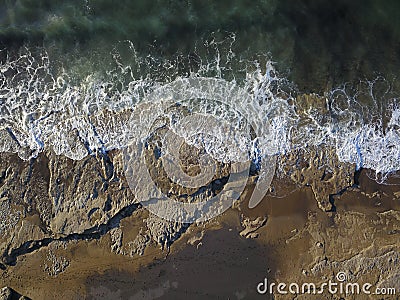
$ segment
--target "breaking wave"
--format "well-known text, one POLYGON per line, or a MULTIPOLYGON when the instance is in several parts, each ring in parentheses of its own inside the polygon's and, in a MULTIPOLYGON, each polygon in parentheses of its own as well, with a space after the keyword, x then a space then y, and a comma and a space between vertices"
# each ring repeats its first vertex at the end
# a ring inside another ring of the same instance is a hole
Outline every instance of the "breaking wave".
MULTIPOLYGON (((51 63, 47 54, 33 55, 27 49, 15 59, 7 58, 0 64, 0 151, 18 153, 19 157, 25 160, 35 157, 42 151, 50 150, 75 160, 79 160, 98 151, 107 151, 124 148, 135 138, 145 140, 149 136, 130 124, 130 114, 138 109, 148 94, 178 78, 200 78, 212 73, 215 78, 225 79, 218 59, 211 64, 200 65, 196 71, 185 74, 175 74, 168 78, 154 78, 149 74, 135 76, 131 66, 124 66, 116 59, 115 68, 103 76, 93 75, 77 82, 64 70, 55 76, 51 70, 51 63)), ((267 156, 284 154, 294 149, 306 149, 311 146, 333 146, 340 161, 355 164, 356 169, 365 168, 374 170, 379 178, 384 178, 387 174, 400 170, 400 105, 388 83, 382 77, 371 81, 360 81, 358 86, 345 85, 333 89, 324 95, 301 95, 283 78, 279 77, 270 61, 263 67, 255 62, 245 62, 253 67, 245 69, 241 77, 229 80, 232 87, 238 86, 249 93, 250 99, 237 97, 231 108, 197 97, 186 103, 177 103, 193 110, 212 114, 240 127, 246 122, 254 120, 269 125, 259 134, 240 137, 238 147, 248 152, 251 159, 257 164, 267 156), (246 109, 235 110, 234 106, 246 109)), ((203 146, 209 154, 222 160, 243 160, 242 156, 235 157, 226 145, 232 142, 232 137, 220 130, 219 140, 202 138, 203 146)), ((175 133, 185 138, 185 133, 181 128, 174 128, 174 110, 166 110, 165 115, 170 121, 170 126, 175 133)), ((196 144, 192 137, 186 136, 187 143, 196 144)), ((166 71, 174 66, 169 61, 166 71)))

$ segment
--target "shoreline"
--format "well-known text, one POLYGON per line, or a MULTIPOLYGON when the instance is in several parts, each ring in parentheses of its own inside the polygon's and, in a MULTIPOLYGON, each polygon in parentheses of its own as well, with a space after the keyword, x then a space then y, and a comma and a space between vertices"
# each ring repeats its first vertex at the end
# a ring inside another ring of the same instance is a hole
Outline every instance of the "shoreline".
MULTIPOLYGON (((145 209, 137 208, 131 214, 121 218, 117 226, 90 240, 54 241, 17 258, 15 266, 7 266, 2 272, 1 285, 8 286, 33 299, 44 296, 55 299, 63 283, 68 282, 70 287, 75 287, 80 295, 96 293, 93 287, 105 280, 103 293, 111 295, 119 289, 127 293, 134 291, 126 285, 133 285, 137 292, 146 287, 159 288, 146 279, 146 274, 153 274, 157 270, 170 269, 182 256, 193 258, 198 248, 208 253, 198 260, 199 266, 207 266, 205 259, 215 252, 228 257, 236 242, 244 246, 235 252, 235 262, 246 257, 248 251, 262 251, 253 260, 253 265, 258 271, 254 273, 260 275, 262 270, 269 269, 271 280, 286 281, 304 279, 301 271, 306 268, 315 280, 320 277, 310 271, 310 265, 316 266, 328 252, 331 261, 342 261, 351 258, 355 252, 367 255, 371 244, 363 240, 362 234, 372 234, 381 244, 374 249, 382 254, 399 250, 396 241, 396 235, 400 230, 400 200, 393 195, 398 191, 398 186, 383 186, 372 182, 366 175, 366 171, 361 171, 359 178, 359 187, 350 187, 334 197, 335 210, 324 212, 319 205, 311 186, 290 186, 284 181, 275 178, 272 184, 275 190, 279 192, 279 186, 294 191, 285 196, 274 197, 269 195, 254 209, 248 209, 247 204, 254 184, 251 177, 239 203, 223 214, 203 224, 190 226, 186 228, 176 225, 169 225, 151 216, 145 209), (343 241, 347 244, 337 252, 339 246, 334 244, 324 247, 323 253, 317 243, 327 243, 344 230, 349 230, 345 235, 360 239, 359 245, 353 245, 353 239, 343 241), (116 276, 113 272, 121 272, 123 280, 108 288, 107 282, 116 276), (226 241, 214 249, 214 240, 226 241), (171 243, 168 248, 161 248, 170 237, 171 243), (347 228, 346 222, 351 222, 352 227, 347 228), (156 235, 157 229, 165 233, 156 235)), ((43 221, 33 209, 30 215, 20 219, 14 229, 21 243, 33 237, 45 237, 43 221)), ((161 289, 165 295, 172 295, 176 292, 173 281, 193 292, 184 267, 175 280, 170 281, 168 289, 161 289)), ((248 294, 256 293, 243 286, 250 287, 252 283, 241 278, 243 268, 228 266, 221 267, 228 274, 234 274, 248 294)), ((45 162, 39 156, 37 165, 28 162, 22 163, 27 167, 32 166, 34 180, 40 185, 39 173, 49 180, 54 175, 35 169, 45 162)), ((94 164, 84 172, 103 169, 101 160, 88 157, 86 164, 94 164)), ((22 171, 21 161, 16 160, 14 164, 0 164, 10 170, 18 166, 22 171)), ((79 163, 64 158, 64 162, 69 170, 79 163)), ((207 282, 209 272, 205 270, 199 278, 200 282, 207 282)), ((119 182, 115 187, 109 187, 108 193, 115 194, 111 189, 122 187, 119 182)), ((2 248, 11 242, 3 239, 2 248)), ((215 289, 227 295, 231 291, 215 289)), ((361 274, 360 280, 372 278, 361 274)), ((74 223, 69 223, 71 234, 74 223)), ((55 158, 50 156, 47 165, 55 158)), ((77 226, 79 232, 85 227, 77 226)), ((113 159, 119 156, 114 152, 113 159)), ((11 244, 18 244, 15 240, 11 244)))

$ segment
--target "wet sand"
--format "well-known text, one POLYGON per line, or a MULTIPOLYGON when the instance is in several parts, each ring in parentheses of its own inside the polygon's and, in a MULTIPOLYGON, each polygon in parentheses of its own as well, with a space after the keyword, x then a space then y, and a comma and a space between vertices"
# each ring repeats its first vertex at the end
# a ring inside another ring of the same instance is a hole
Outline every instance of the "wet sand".
MULTIPOLYGON (((378 222, 384 212, 399 211, 400 200, 388 195, 399 190, 397 185, 388 186, 374 185, 362 172, 359 182, 359 188, 352 188, 335 197, 336 212, 323 212, 318 207, 310 187, 297 188, 289 186, 290 194, 280 198, 267 195, 261 204, 254 209, 248 209, 247 200, 253 186, 249 186, 237 208, 233 208, 208 223, 191 226, 171 247, 169 251, 160 249, 156 244, 147 248, 144 255, 131 257, 112 253, 110 249, 110 239, 108 235, 93 241, 80 241, 69 243, 65 248, 53 249, 59 255, 67 257, 71 260, 69 267, 62 273, 57 276, 50 276, 43 271, 43 264, 49 249, 45 247, 19 258, 17 264, 2 271, 1 282, 3 286, 10 286, 20 293, 35 299, 135 299, 269 299, 267 295, 257 295, 256 286, 266 277, 273 282, 286 282, 290 280, 306 280, 303 274, 310 272, 307 268, 323 257, 343 257, 367 245, 357 241, 357 236, 367 230, 374 232, 375 239, 380 241, 380 248, 386 248, 385 244, 394 247, 400 247, 395 233, 400 221, 387 225, 388 221, 378 222), (245 218, 254 219, 261 216, 267 216, 267 223, 256 230, 259 235, 256 239, 242 237, 239 233, 243 230, 241 222, 245 218), (352 229, 344 229, 341 222, 353 214, 357 214, 357 220, 352 229), (344 230, 355 239, 346 238, 339 248, 336 241, 344 230), (193 237, 202 232, 204 236, 193 242, 193 237), (388 235, 389 228, 393 234, 388 235)), ((121 224, 126 237, 137 235, 147 212, 142 212, 123 220, 121 224)), ((316 280, 319 276, 309 275, 316 280)))

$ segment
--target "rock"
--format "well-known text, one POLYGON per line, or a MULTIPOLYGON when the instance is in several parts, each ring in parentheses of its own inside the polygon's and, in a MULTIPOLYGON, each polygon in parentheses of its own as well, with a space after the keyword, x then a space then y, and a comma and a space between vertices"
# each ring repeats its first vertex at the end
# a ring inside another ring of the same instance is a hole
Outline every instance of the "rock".
POLYGON ((44 270, 51 276, 55 277, 66 270, 70 263, 70 261, 66 258, 62 256, 57 256, 53 251, 49 251, 46 257, 47 260, 44 266, 44 270))
POLYGON ((136 255, 140 256, 144 254, 145 249, 149 243, 150 241, 150 237, 148 233, 144 233, 142 229, 141 229, 139 233, 134 240, 128 243, 127 245, 128 251, 127 249, 127 254, 132 257, 136 255))
POLYGON ((7 287, 5 287, 0 290, 0 300, 30 300, 30 298, 20 295, 20 294, 11 288, 7 287))
POLYGON ((188 239, 187 243, 193 246, 193 245, 198 244, 200 243, 204 236, 205 232, 203 229, 202 231, 201 231, 194 235, 189 239, 188 239))
POLYGON ((158 244, 163 249, 168 248, 173 241, 176 240, 187 227, 188 225, 183 224, 178 222, 172 222, 164 220, 150 213, 150 216, 145 220, 147 228, 147 232, 152 240, 158 244))
POLYGON ((115 228, 111 230, 110 229, 109 235, 110 233, 111 245, 111 251, 117 254, 119 254, 123 253, 122 246, 122 239, 123 233, 121 229, 119 228, 115 228))
POLYGON ((241 236, 248 238, 254 238, 258 237, 259 234, 254 232, 266 224, 267 219, 266 217, 262 218, 263 217, 259 217, 254 220, 250 220, 250 218, 246 218, 242 220, 242 226, 245 228, 240 233, 241 236))
POLYGON ((315 147, 305 151, 299 150, 293 151, 281 157, 279 162, 281 170, 297 184, 303 186, 311 186, 313 192, 319 207, 324 211, 328 211, 332 210, 332 204, 329 197, 336 194, 353 185, 354 165, 340 162, 337 157, 334 148, 322 147, 317 148, 315 147))

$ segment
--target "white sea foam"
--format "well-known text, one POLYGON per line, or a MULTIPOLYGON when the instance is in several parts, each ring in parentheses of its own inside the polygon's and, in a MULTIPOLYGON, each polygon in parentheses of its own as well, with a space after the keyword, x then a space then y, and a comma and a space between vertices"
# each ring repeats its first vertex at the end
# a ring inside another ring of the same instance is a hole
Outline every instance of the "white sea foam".
MULTIPOLYGON (((400 170, 400 111, 397 99, 391 97, 390 104, 383 108, 382 101, 374 91, 374 81, 365 83, 366 91, 357 90, 354 94, 348 93, 346 86, 335 89, 325 96, 324 112, 310 106, 308 110, 299 110, 299 100, 289 92, 284 92, 285 80, 278 77, 271 63, 247 73, 244 80, 239 83, 231 82, 232 89, 239 85, 250 94, 251 98, 236 96, 229 107, 218 102, 218 84, 202 87, 209 90, 215 89, 215 99, 203 99, 201 94, 195 95, 181 106, 207 114, 211 113, 221 119, 230 121, 233 127, 250 126, 256 133, 255 137, 236 134, 222 130, 213 131, 218 138, 209 138, 202 136, 201 142, 206 151, 216 159, 234 161, 243 159, 243 152, 256 162, 262 163, 262 158, 285 153, 293 149, 305 148, 310 146, 327 145, 335 147, 339 159, 344 162, 354 163, 357 168, 369 168, 382 175, 400 170), (235 157, 234 149, 240 149, 235 157)), ((0 152, 16 152, 23 159, 30 159, 45 149, 51 149, 57 154, 78 160, 97 151, 106 151, 123 148, 129 144, 133 137, 146 140, 148 133, 140 131, 140 125, 134 128, 129 122, 129 113, 135 110, 146 94, 165 84, 147 77, 130 79, 128 83, 116 88, 117 84, 111 80, 99 79, 92 76, 75 85, 65 72, 55 77, 50 71, 50 62, 46 55, 36 58, 27 51, 16 60, 8 60, 0 65, 0 152)), ((191 131, 181 127, 174 128, 175 112, 166 110, 161 113, 169 119, 171 129, 190 144, 199 143, 199 137, 194 137, 191 131)), ((201 73, 192 73, 189 77, 200 78, 201 73)), ((153 114, 161 112, 143 111, 144 122, 146 113, 153 114)))

